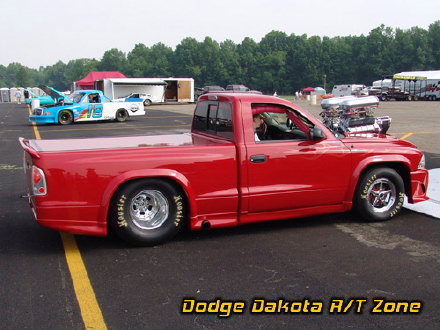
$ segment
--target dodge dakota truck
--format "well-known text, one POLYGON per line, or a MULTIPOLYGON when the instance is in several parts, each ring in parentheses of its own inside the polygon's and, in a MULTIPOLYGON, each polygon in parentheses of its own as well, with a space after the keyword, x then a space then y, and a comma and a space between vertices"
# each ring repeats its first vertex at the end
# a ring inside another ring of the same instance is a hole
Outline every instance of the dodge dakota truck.
MULTIPOLYGON (((66 125, 76 122, 102 120, 115 120, 121 122, 125 121, 130 116, 145 115, 143 104, 141 100, 134 102, 113 102, 109 99, 99 90, 78 90, 67 97, 63 95, 63 99, 53 106, 45 106, 34 108, 29 117, 29 121, 35 123, 50 123, 66 125)), ((51 96, 55 99, 59 99, 56 95, 56 91, 52 90, 51 96)))
POLYGON ((254 94, 218 92, 202 95, 197 103, 190 133, 163 135, 51 140, 37 140, 19 139, 24 152, 24 166, 30 205, 40 225, 77 234, 106 235, 111 228, 123 239, 135 245, 155 245, 169 240, 184 226, 197 230, 208 228, 229 227, 263 221, 301 217, 354 210, 367 221, 384 221, 396 216, 401 209, 406 194, 410 203, 426 200, 428 173, 424 166, 424 155, 412 143, 382 134, 365 134, 337 137, 318 120, 295 104, 277 97, 254 94))

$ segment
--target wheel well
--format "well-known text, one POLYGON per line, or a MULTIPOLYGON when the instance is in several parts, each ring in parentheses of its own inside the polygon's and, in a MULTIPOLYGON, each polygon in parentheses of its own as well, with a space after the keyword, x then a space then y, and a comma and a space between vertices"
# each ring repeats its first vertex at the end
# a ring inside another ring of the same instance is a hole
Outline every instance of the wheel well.
MULTIPOLYGON (((390 168, 395 170, 401 177, 403 181, 404 185, 405 193, 409 200, 410 200, 412 195, 411 192, 411 182, 410 171, 408 167, 403 163, 397 162, 387 162, 383 163, 378 163, 368 166, 362 170, 361 175, 360 173, 359 180, 366 172, 376 168, 390 168)), ((358 183, 359 185, 359 181, 358 179, 358 183)))
POLYGON ((62 112, 67 111, 71 113, 73 116, 73 111, 70 109, 63 109, 58 112, 58 117, 62 112))
MULTIPOLYGON (((130 179, 131 180, 126 181, 117 187, 113 193, 110 199, 110 203, 109 207, 107 211, 107 218, 113 201, 118 191, 124 187, 135 182, 144 180, 148 179, 152 179, 161 180, 170 184, 174 186, 181 194, 187 207, 187 209, 186 207, 187 213, 184 220, 188 220, 189 214, 191 213, 190 210, 191 205, 190 204, 188 195, 186 191, 179 182, 170 178, 166 177, 162 177, 158 176, 160 177, 146 177, 130 179)), ((107 220, 107 224, 108 226, 108 222, 107 220)))

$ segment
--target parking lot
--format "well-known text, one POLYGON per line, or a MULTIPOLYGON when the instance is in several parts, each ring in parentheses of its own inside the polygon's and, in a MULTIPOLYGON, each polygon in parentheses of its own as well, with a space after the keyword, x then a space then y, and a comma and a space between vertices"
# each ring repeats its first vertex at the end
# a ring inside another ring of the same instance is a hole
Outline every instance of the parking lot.
MULTIPOLYGON (((98 122, 68 125, 42 125, 35 128, 27 122, 28 110, 25 105, 0 103, 0 234, 0 276, 2 283, 0 290, 0 329, 277 329, 438 329, 440 322, 440 220, 407 210, 389 222, 364 224, 353 213, 329 215, 249 225, 237 228, 195 232, 183 232, 170 242, 156 247, 134 248, 113 237, 97 237, 64 235, 37 225, 25 198, 19 198, 25 194, 22 164, 22 153, 17 137, 35 138, 38 133, 43 139, 152 134, 182 133, 190 130, 194 104, 178 105, 157 105, 149 107, 146 117, 133 118, 125 122, 98 122), (223 318, 216 313, 181 313, 184 299, 203 301, 239 301, 245 304, 244 310, 223 318), (257 300, 278 302, 279 299, 301 305, 300 311, 285 312, 283 308, 251 313, 252 303, 257 300), (411 313, 392 312, 392 302, 420 303, 420 311, 411 313), (371 313, 379 300, 390 302, 388 312, 371 313), (303 308, 309 302, 322 302, 323 310, 315 312, 303 308), (71 249, 79 252, 81 263, 68 265, 71 249), (337 301, 343 301, 342 309, 329 309, 337 301)), ((391 102, 381 102, 377 115, 390 115, 393 119, 389 133, 413 142, 426 154, 428 169, 440 168, 440 102, 391 102)), ((317 116, 321 108, 299 100, 299 104, 317 116)))

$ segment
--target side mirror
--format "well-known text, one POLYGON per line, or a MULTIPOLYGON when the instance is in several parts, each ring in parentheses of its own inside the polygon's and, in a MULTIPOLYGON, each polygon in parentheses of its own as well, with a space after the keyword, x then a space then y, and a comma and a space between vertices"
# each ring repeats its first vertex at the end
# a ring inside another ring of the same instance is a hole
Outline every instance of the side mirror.
POLYGON ((326 137, 321 127, 315 125, 313 128, 312 133, 312 139, 315 140, 321 140, 326 139, 326 137))

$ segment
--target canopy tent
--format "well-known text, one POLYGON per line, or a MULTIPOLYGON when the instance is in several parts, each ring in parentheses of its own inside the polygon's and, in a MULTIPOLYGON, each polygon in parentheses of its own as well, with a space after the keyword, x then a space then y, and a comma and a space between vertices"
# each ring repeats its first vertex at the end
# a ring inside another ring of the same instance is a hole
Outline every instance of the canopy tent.
POLYGON ((118 71, 99 71, 97 72, 91 72, 86 76, 82 79, 76 82, 75 83, 75 89, 94 89, 95 87, 95 81, 100 80, 107 78, 127 78, 125 75, 118 71))
POLYGON ((311 87, 306 87, 308 88, 304 88, 302 91, 302 93, 306 95, 310 95, 311 92, 315 91, 315 88, 311 87))

